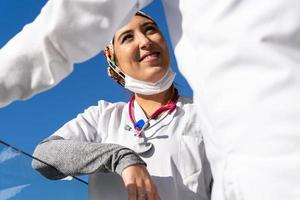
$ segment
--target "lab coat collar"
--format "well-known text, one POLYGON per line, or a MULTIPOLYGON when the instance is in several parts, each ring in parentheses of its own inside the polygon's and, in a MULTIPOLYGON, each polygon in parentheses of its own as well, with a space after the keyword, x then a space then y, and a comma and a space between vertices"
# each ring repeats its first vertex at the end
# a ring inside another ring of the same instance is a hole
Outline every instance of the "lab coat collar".
MULTIPOLYGON (((180 96, 176 104, 176 109, 171 113, 164 117, 165 113, 164 113, 159 117, 156 119, 154 119, 150 120, 150 126, 151 128, 145 130, 145 135, 148 136, 153 134, 157 132, 158 129, 160 129, 165 126, 169 125, 173 118, 174 118, 175 114, 179 109, 177 108, 181 106, 180 102, 179 104, 180 96)), ((145 122, 147 119, 147 117, 140 105, 138 104, 136 100, 134 102, 134 106, 133 111, 135 120, 137 121, 141 119, 143 119, 145 122)), ((128 124, 130 124, 130 127, 134 129, 132 122, 130 120, 129 113, 127 117, 128 124)), ((127 103, 127 111, 129 107, 129 103, 127 103)))

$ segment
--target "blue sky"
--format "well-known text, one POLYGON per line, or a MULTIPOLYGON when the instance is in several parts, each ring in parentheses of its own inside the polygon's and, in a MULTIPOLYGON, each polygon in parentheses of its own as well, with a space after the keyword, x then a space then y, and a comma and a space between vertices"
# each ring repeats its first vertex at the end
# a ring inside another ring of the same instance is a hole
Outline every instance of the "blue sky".
MULTIPOLYGON (((28 100, 15 102, 7 107, 0 109, 0 139, 12 144, 30 153, 32 152, 37 144, 79 113, 89 106, 94 105, 101 99, 112 101, 129 101, 130 93, 126 91, 107 77, 106 72, 106 63, 102 54, 100 54, 95 57, 81 64, 76 64, 74 72, 59 84, 59 85, 28 100)), ((24 25, 31 22, 39 14, 41 7, 48 1, 44 0, 0 0, 0 48, 21 29, 24 25)), ((161 2, 157 0, 144 10, 152 16, 158 23, 170 44, 165 20, 161 2)), ((191 89, 177 70, 176 62, 172 54, 171 62, 173 68, 177 73, 176 81, 181 95, 190 96, 192 95, 191 89)), ((28 187, 24 184, 22 187, 28 187)), ((27 50, 30 51, 30 46, 27 50)))

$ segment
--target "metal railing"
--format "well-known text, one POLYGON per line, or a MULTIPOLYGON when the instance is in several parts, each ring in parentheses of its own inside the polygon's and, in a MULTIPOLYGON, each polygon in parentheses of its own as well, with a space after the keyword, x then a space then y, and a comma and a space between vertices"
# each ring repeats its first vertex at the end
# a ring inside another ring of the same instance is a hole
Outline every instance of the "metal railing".
POLYGON ((33 158, 47 165, 52 166, 45 162, 39 159, 34 157, 30 154, 25 152, 18 148, 1 140, 0 141, 0 200, 37 200, 41 199, 46 200, 66 200, 70 199, 75 200, 81 200, 88 199, 88 191, 87 182, 82 179, 77 177, 73 177, 56 181, 49 180, 43 177, 30 166, 33 158))

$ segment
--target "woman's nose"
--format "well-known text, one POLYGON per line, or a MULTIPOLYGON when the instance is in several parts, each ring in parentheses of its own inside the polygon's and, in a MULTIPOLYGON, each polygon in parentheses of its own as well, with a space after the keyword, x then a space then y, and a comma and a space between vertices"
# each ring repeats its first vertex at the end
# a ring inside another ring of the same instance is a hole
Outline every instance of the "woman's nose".
POLYGON ((145 34, 144 36, 143 34, 139 36, 140 44, 140 48, 146 50, 150 48, 151 48, 152 44, 151 38, 150 40, 145 34))

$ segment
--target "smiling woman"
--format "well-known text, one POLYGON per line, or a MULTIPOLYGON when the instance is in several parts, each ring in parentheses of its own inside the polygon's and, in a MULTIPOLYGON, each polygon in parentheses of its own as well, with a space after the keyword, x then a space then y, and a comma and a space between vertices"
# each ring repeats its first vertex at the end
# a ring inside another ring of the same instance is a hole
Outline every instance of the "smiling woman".
POLYGON ((113 45, 116 57, 115 59, 117 64, 122 63, 123 64, 119 65, 120 69, 130 76, 131 76, 142 81, 155 82, 161 79, 168 69, 170 62, 170 58, 168 48, 164 38, 162 34, 154 21, 149 18, 144 17, 139 13, 126 25, 116 32, 115 36, 115 40, 113 41, 113 45))
POLYGON ((146 199, 150 200, 165 199, 179 200, 186 199, 197 199, 206 200, 210 198, 210 187, 212 179, 208 162, 206 156, 199 123, 197 123, 197 110, 191 98, 181 97, 173 82, 176 74, 170 69, 170 57, 168 47, 163 36, 158 27, 151 17, 139 11, 126 25, 117 30, 112 41, 105 50, 105 55, 109 65, 108 71, 113 80, 134 93, 128 103, 122 102, 113 103, 105 101, 99 101, 98 105, 90 107, 69 122, 36 147, 34 155, 39 158, 51 164, 62 173, 59 173, 39 162, 33 162, 33 167, 49 178, 56 179, 71 175, 90 174, 90 199, 99 199, 120 200, 128 198, 121 179, 113 174, 106 175, 99 172, 113 171, 121 175, 128 191, 130 199, 146 199), (141 159, 146 162, 148 173, 146 170, 141 159))

